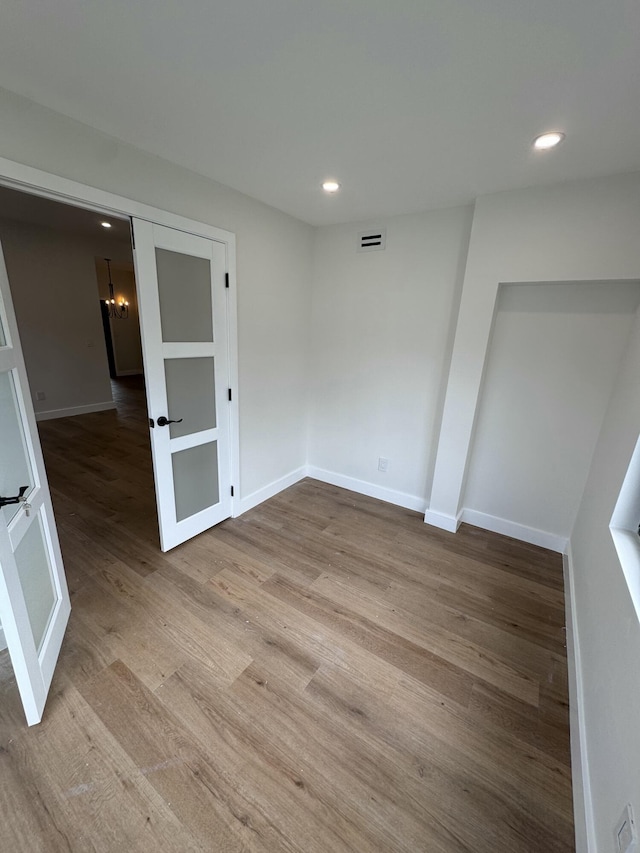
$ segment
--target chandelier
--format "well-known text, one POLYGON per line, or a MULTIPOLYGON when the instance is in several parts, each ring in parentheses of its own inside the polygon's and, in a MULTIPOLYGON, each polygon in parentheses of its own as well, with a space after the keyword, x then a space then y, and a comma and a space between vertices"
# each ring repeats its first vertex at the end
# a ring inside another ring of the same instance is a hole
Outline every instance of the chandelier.
POLYGON ((108 316, 115 319, 126 319, 129 315, 129 303, 121 297, 116 301, 114 294, 114 286, 111 278, 110 259, 105 257, 108 269, 108 278, 109 298, 105 300, 108 316))

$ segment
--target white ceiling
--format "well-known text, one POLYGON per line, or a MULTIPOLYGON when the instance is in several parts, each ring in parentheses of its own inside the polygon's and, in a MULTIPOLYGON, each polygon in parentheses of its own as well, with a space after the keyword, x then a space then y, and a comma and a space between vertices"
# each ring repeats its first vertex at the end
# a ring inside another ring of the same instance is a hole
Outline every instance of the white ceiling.
POLYGON ((4 219, 43 226, 57 230, 99 239, 101 243, 112 242, 130 244, 130 224, 128 219, 108 215, 104 215, 63 203, 0 186, 0 219, 4 219), (100 223, 108 220, 112 227, 108 229, 103 228, 100 223))
POLYGON ((51 3, 5 0, 0 31, 0 79, 7 88, 127 142, 220 181, 313 224, 367 219, 464 203, 486 192, 640 169, 640 4, 635 0, 293 0, 60 0, 51 3), (529 144, 535 135, 550 128, 566 131, 566 141, 555 151, 533 154, 529 144), (330 175, 344 185, 338 197, 327 197, 318 187, 330 175))

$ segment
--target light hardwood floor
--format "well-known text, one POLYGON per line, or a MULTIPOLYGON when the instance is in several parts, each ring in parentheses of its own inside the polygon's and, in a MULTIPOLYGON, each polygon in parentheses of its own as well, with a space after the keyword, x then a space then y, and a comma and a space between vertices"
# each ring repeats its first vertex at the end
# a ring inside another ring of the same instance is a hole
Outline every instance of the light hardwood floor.
POLYGON ((145 411, 138 381, 119 382, 119 410, 40 424, 72 599, 72 616, 43 722, 30 730, 26 727, 7 655, 0 655, 0 849, 18 853, 65 851, 249 851, 459 853, 559 853, 573 850, 562 572, 560 556, 470 527, 453 536, 424 525, 421 515, 307 479, 238 519, 229 521, 165 555, 159 552, 145 411))

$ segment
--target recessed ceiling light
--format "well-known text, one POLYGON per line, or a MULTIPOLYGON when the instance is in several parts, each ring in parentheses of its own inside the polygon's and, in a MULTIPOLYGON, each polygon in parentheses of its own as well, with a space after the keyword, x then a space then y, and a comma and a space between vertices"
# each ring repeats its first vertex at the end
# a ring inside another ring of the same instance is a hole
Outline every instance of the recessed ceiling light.
POLYGON ((337 181, 333 180, 328 180, 322 183, 322 188, 328 193, 335 193, 340 189, 340 185, 337 181))
POLYGON ((533 147, 538 150, 546 150, 554 147, 561 143, 565 139, 565 134, 561 132, 556 131, 552 132, 548 132, 540 135, 533 140, 533 147))
POLYGON ((108 229, 112 227, 111 223, 104 221, 103 220, 100 224, 105 228, 108 229))

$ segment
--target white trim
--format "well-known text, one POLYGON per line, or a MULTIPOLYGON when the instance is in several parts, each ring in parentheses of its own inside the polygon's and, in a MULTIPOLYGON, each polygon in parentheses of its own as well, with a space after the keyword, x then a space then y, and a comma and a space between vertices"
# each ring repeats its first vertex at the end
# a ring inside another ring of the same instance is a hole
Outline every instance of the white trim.
POLYGON ((145 375, 142 367, 137 368, 129 370, 116 370, 116 378, 138 375, 145 375))
POLYGON ((408 509, 423 513, 426 508, 426 502, 424 498, 384 487, 365 481, 313 466, 307 466, 307 476, 314 479, 371 497, 408 509))
POLYGON ((567 660, 569 695, 572 780, 576 850, 586 853, 596 853, 597 849, 587 749, 582 670, 577 616, 575 602, 574 566, 570 542, 563 557, 566 625, 567 660))
POLYGON ((7 644, 2 626, 0 624, 0 651, 2 651, 7 648, 7 644))
POLYGON ((305 477, 314 479, 425 514, 425 523, 435 526, 448 532, 455 533, 463 522, 561 553, 565 552, 568 542, 566 538, 507 520, 469 509, 463 509, 457 517, 453 517, 429 510, 423 498, 383 487, 341 474, 312 466, 303 466, 245 497, 239 499, 235 515, 238 516, 267 500, 305 477))
POLYGON ((162 356, 166 359, 191 358, 198 358, 215 357, 217 353, 216 343, 212 342, 194 342, 168 343, 164 342, 161 344, 162 356))
POLYGON ((226 262, 228 287, 225 287, 227 298, 227 311, 228 333, 227 337, 229 384, 232 399, 228 402, 229 422, 229 432, 231 439, 231 466, 230 470, 231 482, 234 487, 234 494, 231 498, 230 505, 232 518, 241 513, 238 509, 240 490, 240 468, 239 383, 238 330, 238 314, 237 299, 235 235, 230 235, 226 245, 226 262))
POLYGON ((113 401, 89 404, 80 406, 72 407, 36 412, 36 421, 40 421, 67 417, 115 409, 117 404, 113 401))
POLYGON ((470 524, 477 527, 504 535, 563 554, 567 547, 568 539, 564 537, 502 518, 465 508, 460 515, 461 522, 470 524))
POLYGON ((610 523, 610 531, 638 619, 640 620, 640 538, 638 534, 638 523, 640 516, 640 438, 638 438, 618 497, 610 523))
POLYGON ((169 449, 172 454, 197 446, 218 441, 220 437, 220 428, 210 428, 212 429, 202 430, 173 438, 169 438, 169 449))
POLYGON ((424 523, 437 527, 451 533, 456 533, 461 523, 461 515, 451 516, 428 509, 425 510, 424 523))
POLYGON ((640 621, 640 539, 637 532, 624 528, 610 527, 610 531, 627 585, 638 620, 640 621))
MULTIPOLYGON (((240 483, 240 446, 238 394, 239 379, 236 274, 236 237, 233 232, 195 220, 94 187, 34 168, 21 163, 0 157, 0 185, 56 201, 61 201, 102 214, 112 215, 129 220, 136 218, 177 230, 191 236, 200 236, 223 244, 225 248, 225 272, 228 276, 229 287, 225 288, 227 297, 228 319, 227 334, 229 385, 233 390, 233 399, 229 404, 229 429, 231 456, 231 483, 240 483)), ((230 498, 230 514, 235 516, 235 503, 237 499, 230 498)))
POLYGON ((5 158, 0 158, 0 184, 24 192, 63 202, 104 214, 114 214, 128 218, 132 216, 192 234, 202 236, 226 243, 231 250, 235 251, 235 235, 228 231, 115 194, 25 165, 5 158))
POLYGON ((235 517, 241 515, 245 512, 255 507, 305 478, 307 475, 307 470, 306 466, 302 466, 277 480, 243 498, 238 500, 235 509, 235 517))

